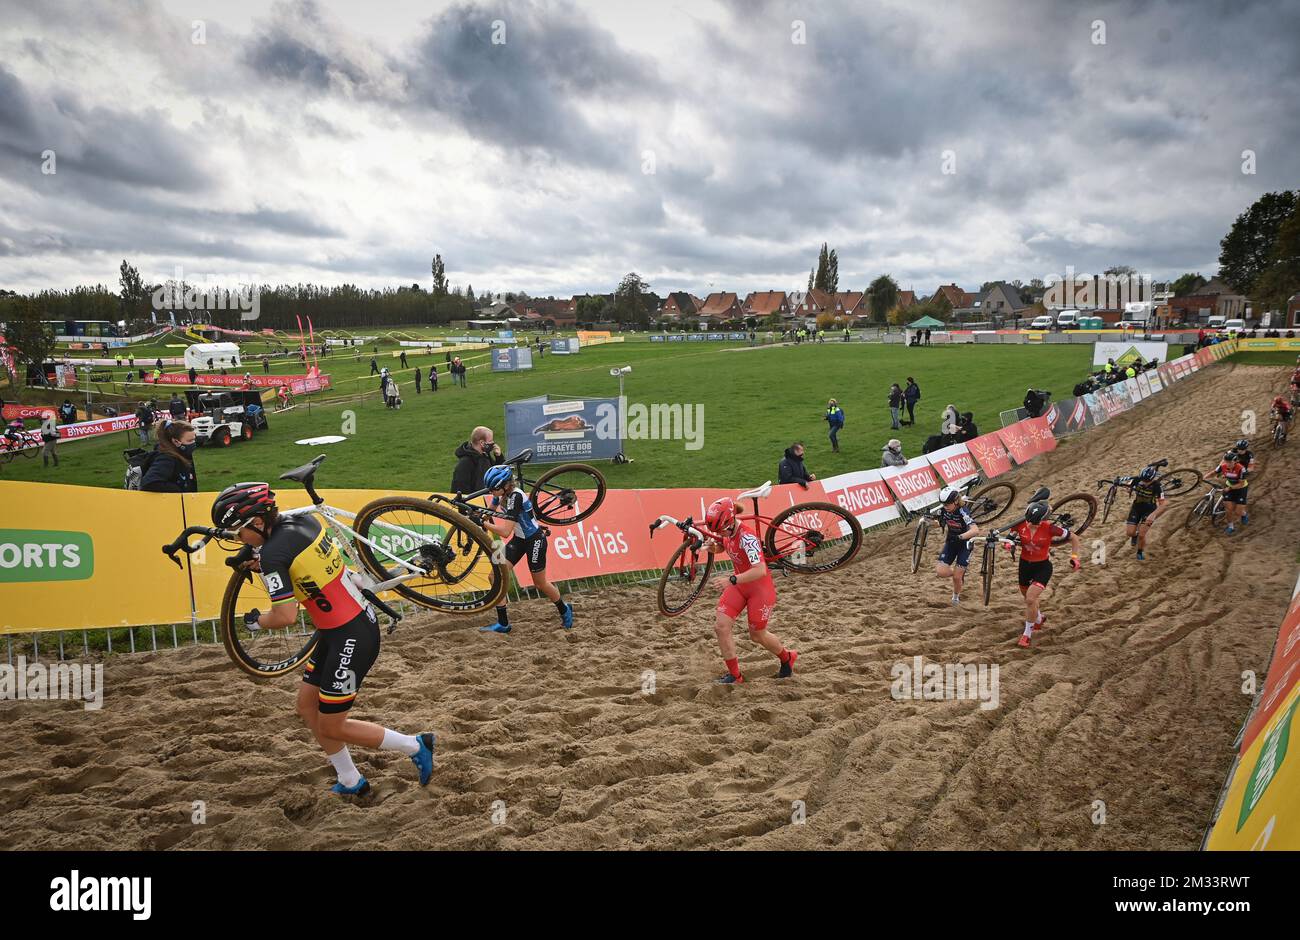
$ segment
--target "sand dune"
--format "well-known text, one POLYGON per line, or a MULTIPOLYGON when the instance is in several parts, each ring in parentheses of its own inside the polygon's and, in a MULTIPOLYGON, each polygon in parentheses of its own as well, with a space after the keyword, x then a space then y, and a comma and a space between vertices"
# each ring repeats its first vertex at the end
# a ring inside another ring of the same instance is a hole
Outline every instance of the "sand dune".
MULTIPOLYGON (((1296 576, 1295 536, 1300 514, 1292 495, 1300 440, 1275 453, 1259 450, 1265 469, 1253 490, 1252 522, 1240 536, 1173 533, 1195 497, 1184 497, 1158 525, 1146 563, 1137 562, 1123 537, 1124 499, 1107 526, 1087 535, 1104 539, 1110 563, 1067 576, 1062 554, 1045 604, 1050 624, 1029 652, 1015 647, 1020 612, 1012 565, 1003 563, 990 608, 979 606, 974 579, 959 610, 932 573, 909 574, 910 528, 871 533, 854 566, 837 576, 779 578, 774 630, 802 653, 795 679, 777 682, 774 662, 739 636, 746 686, 712 686, 721 668, 712 635, 710 602, 671 622, 656 616, 650 588, 608 590, 577 598, 578 626, 566 635, 546 602, 519 605, 510 638, 478 634, 476 621, 430 615, 409 618, 385 643, 355 715, 411 731, 435 729, 440 737, 439 763, 432 785, 421 790, 405 757, 353 750, 377 792, 362 804, 327 794, 333 774, 291 710, 296 680, 256 685, 234 669, 219 646, 110 658, 104 709, 90 713, 70 704, 0 702, 0 847, 93 849, 536 848, 1188 849, 1196 847, 1230 763, 1232 742, 1250 702, 1241 690, 1242 670, 1263 672, 1296 576), (918 655, 939 663, 998 663, 1001 707, 981 711, 974 702, 893 701, 890 667, 918 655), (206 803, 207 823, 191 824, 193 800, 206 803), (1097 799, 1106 803, 1105 825, 1091 822, 1097 799), (791 823, 793 801, 806 806, 806 822, 791 823), (647 670, 655 672, 655 694, 641 693, 647 670), (505 822, 492 821, 495 802, 504 803, 505 822)), ((1262 408, 1285 383, 1285 369, 1226 365, 1213 368, 1009 475, 1024 495, 1043 482, 1059 497, 1161 457, 1207 470, 1236 436, 1242 407, 1262 408)))

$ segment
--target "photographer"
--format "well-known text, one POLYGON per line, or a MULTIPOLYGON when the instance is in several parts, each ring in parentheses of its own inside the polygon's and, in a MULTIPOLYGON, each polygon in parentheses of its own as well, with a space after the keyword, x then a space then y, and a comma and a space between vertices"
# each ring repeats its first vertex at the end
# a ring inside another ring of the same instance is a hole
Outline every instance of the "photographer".
POLYGON ((1025 397, 1023 405, 1029 417, 1034 418, 1039 417, 1045 409, 1046 403, 1050 397, 1050 391, 1038 390, 1029 388, 1025 397))

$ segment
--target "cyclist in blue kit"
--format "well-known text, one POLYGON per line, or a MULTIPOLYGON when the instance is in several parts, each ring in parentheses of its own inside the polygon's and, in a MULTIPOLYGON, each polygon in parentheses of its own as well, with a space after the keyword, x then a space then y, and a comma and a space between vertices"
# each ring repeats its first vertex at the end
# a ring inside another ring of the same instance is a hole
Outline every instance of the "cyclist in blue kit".
MULTIPOLYGON (((485 515, 475 520, 485 528, 507 540, 504 549, 505 558, 512 567, 525 557, 535 588, 555 604, 563 627, 568 630, 573 624, 574 613, 572 605, 562 601, 558 590, 545 576, 549 530, 538 525, 531 500, 515 486, 511 466, 498 464, 484 472, 483 483, 491 495, 490 508, 505 517, 485 515)), ((482 632, 509 633, 511 629, 506 604, 496 607, 498 623, 480 628, 482 632)))
POLYGON ((937 561, 935 571, 940 578, 951 579, 953 586, 952 605, 960 604, 960 595, 971 552, 970 540, 979 534, 979 530, 972 517, 962 506, 962 496, 959 490, 949 487, 941 493, 941 506, 934 517, 945 536, 944 544, 937 561))

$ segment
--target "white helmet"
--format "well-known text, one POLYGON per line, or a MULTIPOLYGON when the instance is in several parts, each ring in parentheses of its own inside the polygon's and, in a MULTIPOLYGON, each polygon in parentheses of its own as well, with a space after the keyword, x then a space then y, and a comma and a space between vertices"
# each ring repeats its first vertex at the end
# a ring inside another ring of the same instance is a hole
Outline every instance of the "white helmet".
POLYGON ((960 498, 961 494, 960 490, 954 487, 948 486, 943 489, 940 494, 941 504, 946 505, 956 499, 960 498))

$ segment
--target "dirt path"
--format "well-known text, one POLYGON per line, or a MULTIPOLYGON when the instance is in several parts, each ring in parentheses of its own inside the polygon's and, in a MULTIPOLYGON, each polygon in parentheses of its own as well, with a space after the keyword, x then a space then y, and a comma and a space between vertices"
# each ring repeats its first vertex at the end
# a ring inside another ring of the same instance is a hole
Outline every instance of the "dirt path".
MULTIPOLYGON (((1300 508, 1287 492, 1300 452, 1296 442, 1265 460, 1249 526, 1239 536, 1172 534, 1193 497, 1184 498, 1159 524, 1145 563, 1135 561, 1123 535, 1124 501, 1108 525, 1084 537, 1103 539, 1110 563, 1067 576, 1062 554, 1045 604, 1050 624, 1029 652, 1016 648, 1020 613, 1012 565, 1002 564, 990 608, 979 607, 973 581, 959 610, 934 576, 909 574, 910 528, 873 533, 853 567, 836 578, 779 579, 774 631, 802 652, 795 680, 775 682, 773 661, 739 637, 748 684, 721 688, 708 603, 671 623, 656 618, 650 589, 626 588, 578 598, 579 626, 566 636, 546 603, 519 606, 510 638, 480 634, 462 619, 428 616, 403 623, 365 684, 358 715, 412 731, 433 727, 440 735, 439 766, 427 791, 416 787, 408 760, 390 753, 358 752, 358 764, 377 789, 368 805, 349 804, 324 792, 333 776, 292 713, 293 681, 257 686, 234 671, 218 647, 114 658, 107 664, 105 708, 90 713, 68 704, 0 702, 0 847, 9 848, 821 848, 1184 849, 1196 847, 1230 763, 1232 742, 1250 702, 1241 692, 1242 670, 1263 671, 1295 579, 1300 508), (893 701, 890 667, 918 655, 934 662, 998 664, 1001 706, 981 711, 975 702, 893 701), (205 802, 207 823, 192 825, 193 800, 205 802), (806 806, 806 823, 790 824, 794 800, 806 806), (641 694, 645 672, 654 671, 655 694, 641 694), (1091 822, 1097 800, 1105 802, 1106 824, 1091 822), (491 821, 495 801, 505 804, 504 824, 491 821)), ((1041 482, 1061 496, 1161 457, 1207 470, 1238 433, 1241 407, 1264 407, 1286 370, 1228 365, 1210 370, 1009 475, 1024 495, 1041 482)))

